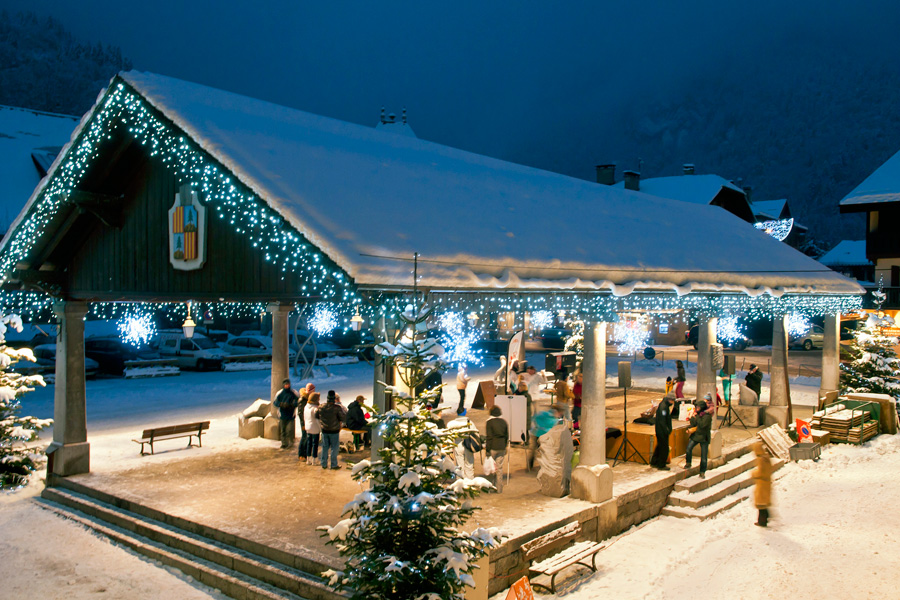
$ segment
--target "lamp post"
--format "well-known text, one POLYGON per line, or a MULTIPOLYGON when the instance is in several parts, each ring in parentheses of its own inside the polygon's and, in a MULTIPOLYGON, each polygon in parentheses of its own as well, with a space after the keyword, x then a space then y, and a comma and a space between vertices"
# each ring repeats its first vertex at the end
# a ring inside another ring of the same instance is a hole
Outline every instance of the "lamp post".
POLYGON ((471 312, 467 315, 467 319, 470 326, 474 327, 478 324, 479 316, 475 311, 471 312))
POLYGON ((359 308, 357 305, 355 314, 350 320, 351 329, 356 332, 360 331, 364 322, 364 321, 359 312, 359 308))
POLYGON ((196 325, 191 316, 191 303, 189 300, 187 303, 187 316, 185 321, 182 326, 183 330, 184 336, 189 339, 193 337, 194 331, 196 325))

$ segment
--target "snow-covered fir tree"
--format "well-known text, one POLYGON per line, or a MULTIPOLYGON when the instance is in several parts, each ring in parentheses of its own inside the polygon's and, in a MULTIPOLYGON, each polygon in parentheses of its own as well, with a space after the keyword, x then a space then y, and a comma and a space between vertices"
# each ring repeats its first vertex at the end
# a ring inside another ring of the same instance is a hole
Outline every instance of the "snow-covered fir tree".
MULTIPOLYGON (((347 561, 344 570, 323 573, 337 589, 349 592, 354 600, 436 600, 463 599, 465 585, 474 586, 472 574, 476 563, 496 542, 497 532, 481 528, 467 534, 460 529, 476 509, 470 501, 491 484, 483 478, 466 479, 448 454, 459 440, 454 432, 437 428, 425 404, 438 394, 437 388, 410 395, 394 389, 399 397, 397 408, 375 417, 372 426, 382 436, 384 443, 376 461, 364 460, 352 466, 352 479, 369 486, 344 507, 341 521, 334 526, 320 528, 347 561)), ((400 317, 408 328, 396 346, 385 342, 375 347, 378 353, 395 366, 407 390, 416 390, 436 370, 444 370, 443 350, 436 340, 427 338, 420 332, 431 311, 416 306, 407 307, 400 317)))
POLYGON ((565 351, 573 351, 577 354, 579 361, 583 355, 584 347, 584 321, 580 320, 566 320, 565 325, 566 329, 572 331, 572 334, 566 338, 564 347, 565 351))
POLYGON ((879 289, 873 293, 878 310, 867 318, 863 326, 854 333, 854 340, 847 351, 851 359, 849 363, 841 362, 841 393, 874 393, 889 394, 900 404, 900 362, 893 348, 897 343, 897 339, 883 335, 882 328, 887 326, 894 327, 893 321, 879 310, 885 298, 880 284, 879 289))
POLYGON ((39 419, 28 416, 19 416, 20 404, 20 396, 34 389, 34 385, 45 385, 41 375, 23 375, 10 370, 10 367, 20 360, 36 361, 30 348, 14 349, 6 346, 5 335, 9 326, 19 331, 23 330, 21 320, 17 315, 0 316, 0 489, 6 490, 22 486, 27 483, 28 476, 37 468, 40 455, 27 445, 38 437, 38 431, 50 425, 52 421, 39 419))

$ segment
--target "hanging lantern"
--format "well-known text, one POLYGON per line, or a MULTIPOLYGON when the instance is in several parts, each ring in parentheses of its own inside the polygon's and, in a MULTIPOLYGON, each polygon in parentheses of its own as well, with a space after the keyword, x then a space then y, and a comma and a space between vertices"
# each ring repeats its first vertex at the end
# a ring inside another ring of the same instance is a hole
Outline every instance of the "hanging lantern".
POLYGON ((470 326, 474 327, 478 324, 479 316, 475 311, 471 312, 467 315, 467 319, 470 326))
POLYGON ((191 303, 189 300, 187 303, 187 316, 182 328, 185 337, 189 339, 193 337, 194 331, 196 325, 191 316, 191 303))
POLYGON ((363 325, 364 321, 360 314, 358 305, 355 314, 350 320, 351 329, 356 332, 360 331, 363 325))

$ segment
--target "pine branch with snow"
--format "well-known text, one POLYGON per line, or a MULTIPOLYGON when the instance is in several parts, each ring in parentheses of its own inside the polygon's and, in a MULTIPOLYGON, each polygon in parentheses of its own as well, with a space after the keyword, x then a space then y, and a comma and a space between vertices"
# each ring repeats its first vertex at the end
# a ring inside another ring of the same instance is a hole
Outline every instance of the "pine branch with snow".
POLYGON ((41 375, 25 375, 9 370, 15 363, 21 360, 36 362, 32 352, 29 348, 15 349, 6 346, 5 335, 9 327, 22 331, 22 321, 17 315, 6 315, 0 318, 0 489, 5 490, 13 489, 25 485, 29 476, 38 466, 42 456, 29 447, 29 443, 37 439, 38 432, 53 423, 49 420, 44 420, 18 414, 21 407, 20 398, 23 394, 33 390, 35 385, 45 386, 41 375))
POLYGON ((900 406, 900 362, 893 348, 897 343, 896 339, 883 335, 881 331, 883 326, 893 326, 893 322, 886 322, 887 317, 880 313, 869 317, 861 329, 854 333, 854 342, 846 349, 851 361, 841 363, 841 393, 877 393, 891 395, 900 406))
MULTIPOLYGON (((351 467, 352 479, 369 486, 344 507, 341 521, 334 526, 318 528, 347 560, 344 570, 323 573, 337 589, 350 592, 353 599, 397 600, 462 599, 465 585, 474 586, 473 572, 476 562, 497 544, 497 533, 480 528, 468 534, 461 529, 476 509, 471 502, 479 493, 493 486, 484 478, 465 479, 449 454, 459 440, 460 432, 439 428, 426 405, 429 392, 400 399, 398 408, 375 417, 372 428, 383 437, 384 445, 375 461, 364 460, 351 467)), ((402 380, 410 390, 419 389, 429 374, 445 368, 443 349, 436 341, 415 333, 430 311, 410 306, 400 317, 411 327, 397 345, 382 344, 376 349, 381 357, 397 366, 402 380)))

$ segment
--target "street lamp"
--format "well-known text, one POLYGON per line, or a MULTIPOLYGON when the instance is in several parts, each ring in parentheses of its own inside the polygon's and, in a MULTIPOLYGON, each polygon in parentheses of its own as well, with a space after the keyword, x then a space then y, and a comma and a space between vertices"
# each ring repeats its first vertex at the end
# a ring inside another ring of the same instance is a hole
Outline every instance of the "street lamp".
POLYGON ((470 326, 474 327, 478 324, 479 316, 475 311, 471 312, 467 315, 467 319, 470 326))
POLYGON ((193 337, 194 331, 196 325, 194 321, 192 320, 190 311, 191 307, 191 303, 189 300, 187 303, 187 316, 182 328, 185 337, 189 339, 193 337))
POLYGON ((358 305, 355 314, 350 320, 351 329, 356 332, 360 331, 363 325, 364 321, 360 314, 358 305))

